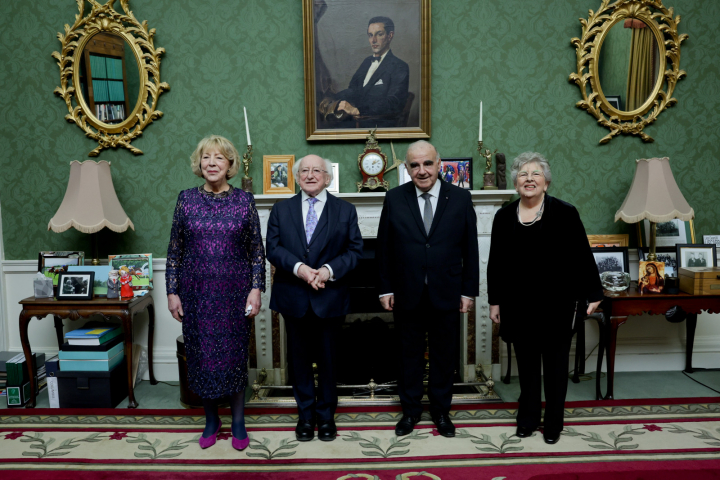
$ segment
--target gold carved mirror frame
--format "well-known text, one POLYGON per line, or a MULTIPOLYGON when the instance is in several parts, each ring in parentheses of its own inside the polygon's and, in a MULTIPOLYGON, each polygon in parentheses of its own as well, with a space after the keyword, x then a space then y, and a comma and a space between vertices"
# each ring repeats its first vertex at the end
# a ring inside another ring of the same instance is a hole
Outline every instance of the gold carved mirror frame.
POLYGON ((145 127, 163 116, 162 112, 156 109, 159 96, 170 88, 168 84, 160 81, 160 57, 166 50, 154 47, 155 28, 148 30, 147 21, 138 22, 129 8, 129 0, 119 0, 125 14, 119 13, 112 8, 116 0, 109 0, 102 6, 97 0, 76 0, 79 10, 73 25, 65 25, 65 33, 57 33, 62 46, 61 52, 53 52, 52 56, 57 60, 60 71, 60 87, 55 88, 54 93, 64 99, 69 112, 64 118, 70 123, 74 123, 84 131, 86 136, 99 142, 99 146, 90 152, 88 156, 98 156, 101 150, 108 148, 124 147, 136 155, 142 155, 142 151, 131 145, 131 141, 142 134, 145 127), (123 39, 132 51, 139 70, 139 96, 120 123, 114 124, 101 121, 90 108, 88 101, 76 87, 81 85, 81 62, 86 45, 95 36, 102 33, 114 35, 123 39), (90 13, 84 17, 85 1, 92 6, 90 13))
POLYGON ((673 8, 667 8, 662 4, 662 0, 617 0, 611 4, 611 0, 603 0, 597 12, 590 10, 588 19, 580 19, 582 26, 582 36, 571 40, 572 45, 576 47, 577 65, 577 72, 570 75, 569 80, 579 86, 583 99, 576 103, 576 107, 584 110, 597 119, 597 123, 612 131, 598 142, 604 144, 620 133, 640 136, 643 141, 651 143, 654 139, 643 131, 646 126, 652 124, 660 113, 678 102, 672 95, 678 81, 686 76, 686 72, 679 69, 681 43, 688 38, 687 34, 679 35, 677 26, 680 21, 680 16, 674 16, 673 8), (599 66, 600 52, 611 28, 620 22, 630 19, 641 20, 652 32, 656 41, 659 63, 657 80, 650 95, 640 107, 630 111, 622 111, 611 104, 605 96, 600 85, 599 66))

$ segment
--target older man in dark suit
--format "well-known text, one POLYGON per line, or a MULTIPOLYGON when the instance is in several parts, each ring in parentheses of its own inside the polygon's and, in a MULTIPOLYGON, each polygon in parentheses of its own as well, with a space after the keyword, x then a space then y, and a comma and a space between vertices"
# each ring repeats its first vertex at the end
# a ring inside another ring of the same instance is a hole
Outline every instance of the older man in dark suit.
POLYGON ((398 117, 404 108, 408 97, 409 77, 409 68, 407 63, 394 56, 390 48, 395 29, 393 21, 387 17, 375 17, 369 20, 367 33, 373 55, 366 58, 353 76, 347 89, 334 96, 338 101, 336 113, 344 112, 352 116, 376 117, 372 119, 359 119, 359 126, 363 128, 386 127, 398 127, 398 117))
POLYGON ((404 414, 394 432, 399 436, 409 434, 420 420, 422 409, 425 339, 427 332, 430 366, 428 388, 431 417, 441 435, 451 438, 456 432, 449 415, 454 372, 459 363, 459 341, 460 313, 466 313, 479 293, 479 261, 476 216, 469 192, 438 179, 441 158, 429 142, 419 141, 410 145, 406 157, 406 166, 412 181, 387 192, 381 216, 378 234, 377 260, 380 271, 380 300, 384 309, 393 312, 401 350, 401 372, 399 382, 399 393, 404 414))
POLYGON ((274 204, 268 221, 266 257, 275 268, 270 307, 283 315, 287 331, 289 360, 293 381, 293 391, 298 407, 299 419, 296 429, 296 440, 307 441, 314 439, 314 428, 318 424, 318 439, 325 441, 334 440, 337 432, 334 417, 337 401, 335 366, 336 335, 350 307, 346 277, 356 266, 362 254, 362 240, 355 206, 330 194, 326 190, 332 179, 331 163, 315 155, 307 155, 293 167, 295 177, 302 191, 290 199, 274 204), (316 399, 312 362, 318 365, 318 387, 316 399))

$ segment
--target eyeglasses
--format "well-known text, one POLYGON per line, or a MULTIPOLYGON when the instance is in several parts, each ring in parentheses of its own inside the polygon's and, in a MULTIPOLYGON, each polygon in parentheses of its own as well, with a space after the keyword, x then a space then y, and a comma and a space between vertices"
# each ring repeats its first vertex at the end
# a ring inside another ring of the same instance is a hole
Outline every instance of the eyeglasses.
POLYGON ((534 180, 538 180, 543 177, 544 177, 544 173, 541 171, 539 171, 535 170, 537 171, 528 172, 522 171, 518 173, 517 178, 520 180, 526 181, 529 177, 533 179, 534 180))
POLYGON ((308 176, 310 172, 312 172, 314 176, 318 176, 324 173, 327 173, 327 171, 316 168, 311 169, 307 168, 303 169, 299 171, 300 176, 304 177, 308 176))

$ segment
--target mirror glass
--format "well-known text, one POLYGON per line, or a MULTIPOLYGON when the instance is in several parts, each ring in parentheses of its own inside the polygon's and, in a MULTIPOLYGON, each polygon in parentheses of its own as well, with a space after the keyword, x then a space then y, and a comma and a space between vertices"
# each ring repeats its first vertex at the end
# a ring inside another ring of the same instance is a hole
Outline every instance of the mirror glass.
POLYGON ((607 33, 600 50, 598 61, 599 81, 603 94, 610 104, 618 110, 624 112, 631 112, 641 107, 652 95, 659 77, 660 61, 657 40, 652 29, 647 26, 642 20, 627 18, 616 23, 607 33))
POLYGON ((90 37, 83 50, 79 66, 79 84, 78 93, 89 108, 89 113, 95 116, 97 120, 112 125, 118 125, 127 119, 131 115, 139 100, 140 95, 140 69, 133 51, 128 42, 122 36, 101 32, 90 37))

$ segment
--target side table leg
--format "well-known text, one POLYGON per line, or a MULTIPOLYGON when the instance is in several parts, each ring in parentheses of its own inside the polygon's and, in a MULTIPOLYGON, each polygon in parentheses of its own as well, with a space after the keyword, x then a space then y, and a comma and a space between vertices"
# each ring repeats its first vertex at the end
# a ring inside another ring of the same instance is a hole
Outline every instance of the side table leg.
POLYGON ((62 318, 58 316, 54 315, 53 317, 54 319, 54 323, 59 349, 63 344, 63 325, 62 318))
POLYGON ((627 317, 616 317, 610 319, 610 334, 607 359, 607 393, 604 399, 614 399, 614 365, 616 349, 617 333, 618 328, 627 321, 627 317))
POLYGON ((608 334, 609 324, 606 317, 603 315, 602 319, 598 320, 599 334, 598 356, 596 370, 596 400, 602 400, 603 396, 601 392, 601 379, 603 358, 604 352, 608 342, 608 334))
POLYGON ((27 403, 27 408, 34 408, 36 405, 36 397, 37 393, 34 380, 35 372, 33 368, 32 353, 29 342, 28 329, 28 325, 32 317, 23 310, 19 317, 19 324, 21 343, 26 360, 27 368, 30 380, 30 399, 27 403))
POLYGON ((154 377, 153 359, 154 341, 155 314, 154 309, 154 304, 150 303, 147 308, 149 317, 148 340, 148 348, 149 376, 151 385, 155 385, 159 382, 154 377))
POLYGON ((134 341, 133 334, 132 315, 130 311, 126 310, 120 316, 123 324, 124 338, 124 347, 127 370, 128 394, 128 408, 137 408, 138 404, 134 396, 133 373, 132 369, 133 357, 133 347, 134 341))
POLYGON ((694 340, 697 322, 697 314, 688 314, 686 320, 686 362, 685 373, 693 373, 692 361, 692 357, 694 345, 694 340))

